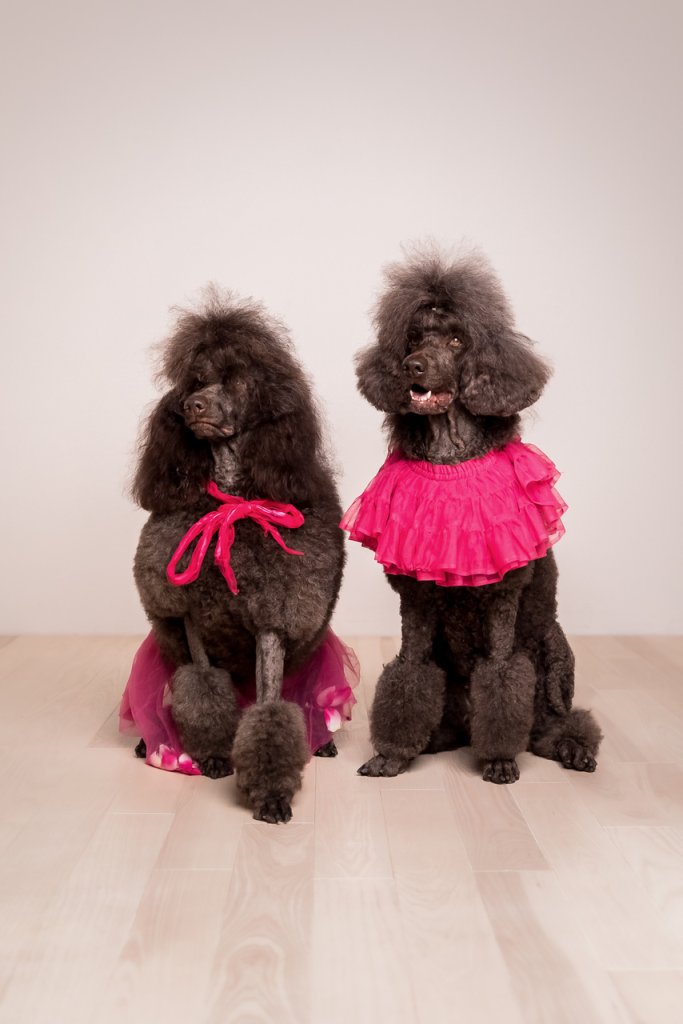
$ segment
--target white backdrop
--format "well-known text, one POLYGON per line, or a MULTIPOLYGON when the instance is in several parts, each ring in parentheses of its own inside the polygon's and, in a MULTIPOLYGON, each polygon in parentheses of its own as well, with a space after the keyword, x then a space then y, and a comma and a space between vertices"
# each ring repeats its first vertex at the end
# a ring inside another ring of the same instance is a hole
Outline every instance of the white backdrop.
MULTIPOLYGON (((380 266, 400 255, 400 243, 429 237, 449 245, 464 239, 488 253, 512 299, 520 326, 555 363, 556 376, 527 424, 525 436, 546 450, 564 472, 560 489, 570 505, 566 536, 558 547, 563 624, 573 632, 679 632, 683 628, 680 453, 681 5, 676 2, 505 0, 296 2, 32 0, 6 8, 3 19, 3 156, 0 168, 4 261, 2 275, 2 632, 134 632, 145 627, 130 573, 136 538, 144 517, 125 497, 139 417, 155 395, 149 346, 165 335, 170 305, 191 301, 209 279, 261 299, 289 324, 325 408, 346 503, 366 484, 384 458, 379 416, 356 394, 351 355, 371 338, 367 314, 380 284, 380 266)), ((351 549, 335 626, 345 633, 397 632, 397 604, 369 552, 351 549)))

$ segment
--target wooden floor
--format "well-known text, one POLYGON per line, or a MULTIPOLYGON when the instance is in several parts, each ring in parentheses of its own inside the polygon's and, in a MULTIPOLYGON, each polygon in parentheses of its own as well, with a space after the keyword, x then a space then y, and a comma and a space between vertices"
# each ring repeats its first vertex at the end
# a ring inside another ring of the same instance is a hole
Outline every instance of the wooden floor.
POLYGON ((380 667, 397 649, 393 638, 352 638, 363 668, 362 691, 353 726, 340 737, 338 759, 311 761, 289 826, 257 824, 236 801, 234 779, 215 781, 163 773, 134 760, 131 741, 117 734, 116 706, 138 638, 21 637, 0 639, 0 757, 0 1021, 15 1024, 177 1021, 189 1024, 260 1022, 268 1024, 402 1024, 630 1021, 661 1023, 683 1020, 683 638, 576 638, 579 704, 595 709, 606 735, 596 775, 575 774, 527 754, 520 757, 521 781, 503 788, 481 782, 469 750, 420 758, 408 773, 391 781, 359 778, 354 770, 369 754, 367 707, 380 667))

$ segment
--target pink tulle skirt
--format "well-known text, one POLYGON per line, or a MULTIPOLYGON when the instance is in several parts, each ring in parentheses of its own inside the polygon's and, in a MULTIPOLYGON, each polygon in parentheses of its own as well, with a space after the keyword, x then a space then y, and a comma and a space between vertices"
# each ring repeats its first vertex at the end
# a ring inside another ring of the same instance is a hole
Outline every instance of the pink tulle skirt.
MULTIPOLYGON (((162 655, 154 637, 150 632, 136 653, 120 707, 120 731, 142 736, 147 748, 147 763, 155 767, 187 774, 201 774, 200 768, 183 749, 173 718, 171 682, 176 666, 162 655)), ((282 698, 301 705, 304 715, 309 745, 312 753, 330 740, 333 734, 344 722, 349 720, 356 701, 353 691, 359 680, 359 666, 355 653, 329 629, 319 647, 300 668, 283 680, 282 698)), ((246 707, 255 702, 255 682, 245 692, 236 691, 240 707, 246 707)))
POLYGON ((502 449, 457 465, 441 465, 407 459, 399 452, 391 453, 374 479, 344 514, 341 525, 353 539, 374 551, 376 560, 391 574, 407 575, 444 586, 480 586, 500 581, 506 573, 544 555, 565 531, 560 519, 567 506, 553 486, 560 474, 549 458, 540 450, 516 439, 502 449))

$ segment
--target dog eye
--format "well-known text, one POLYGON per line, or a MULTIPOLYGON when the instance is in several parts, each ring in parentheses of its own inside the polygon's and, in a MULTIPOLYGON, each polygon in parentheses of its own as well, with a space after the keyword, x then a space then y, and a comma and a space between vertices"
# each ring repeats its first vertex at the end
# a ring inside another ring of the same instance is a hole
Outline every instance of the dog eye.
POLYGON ((452 348, 457 348, 461 347, 461 342, 458 338, 454 338, 449 342, 449 346, 452 348))
POLYGON ((191 387, 193 391, 197 391, 202 389, 206 387, 207 383, 203 378, 199 377, 195 377, 192 382, 191 387))

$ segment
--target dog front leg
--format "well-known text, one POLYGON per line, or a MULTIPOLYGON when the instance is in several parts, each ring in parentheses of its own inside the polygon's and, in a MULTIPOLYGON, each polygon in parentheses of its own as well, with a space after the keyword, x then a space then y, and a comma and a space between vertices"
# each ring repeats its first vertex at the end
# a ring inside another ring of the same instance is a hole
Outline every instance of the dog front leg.
POLYGON ((256 703, 243 713, 233 747, 233 757, 236 770, 238 788, 254 812, 254 818, 272 823, 287 822, 292 818, 291 800, 301 786, 302 772, 310 754, 302 710, 298 705, 281 699, 284 659, 284 646, 278 632, 264 629, 258 634, 256 644, 256 703))
POLYGON ((511 783, 520 778, 515 756, 527 748, 533 720, 536 672, 526 655, 514 652, 515 630, 520 592, 508 592, 492 597, 488 612, 489 656, 478 661, 471 676, 470 696, 471 702, 471 739, 474 752, 484 763, 483 778, 494 783, 511 783))
POLYGON ((406 770, 411 760, 425 749, 434 730, 441 720, 444 706, 446 678, 445 672, 434 663, 432 650, 436 624, 435 608, 425 600, 426 590, 411 589, 401 594, 402 645, 397 657, 385 667, 378 681, 370 716, 371 738, 377 754, 358 769, 358 774, 366 776, 394 776, 406 770))
POLYGON ((171 681, 173 717, 185 750, 198 764, 205 776, 219 778, 232 774, 231 750, 237 727, 239 712, 230 675, 227 671, 211 666, 198 630, 190 615, 185 615, 184 625, 192 662, 178 667, 171 681))

